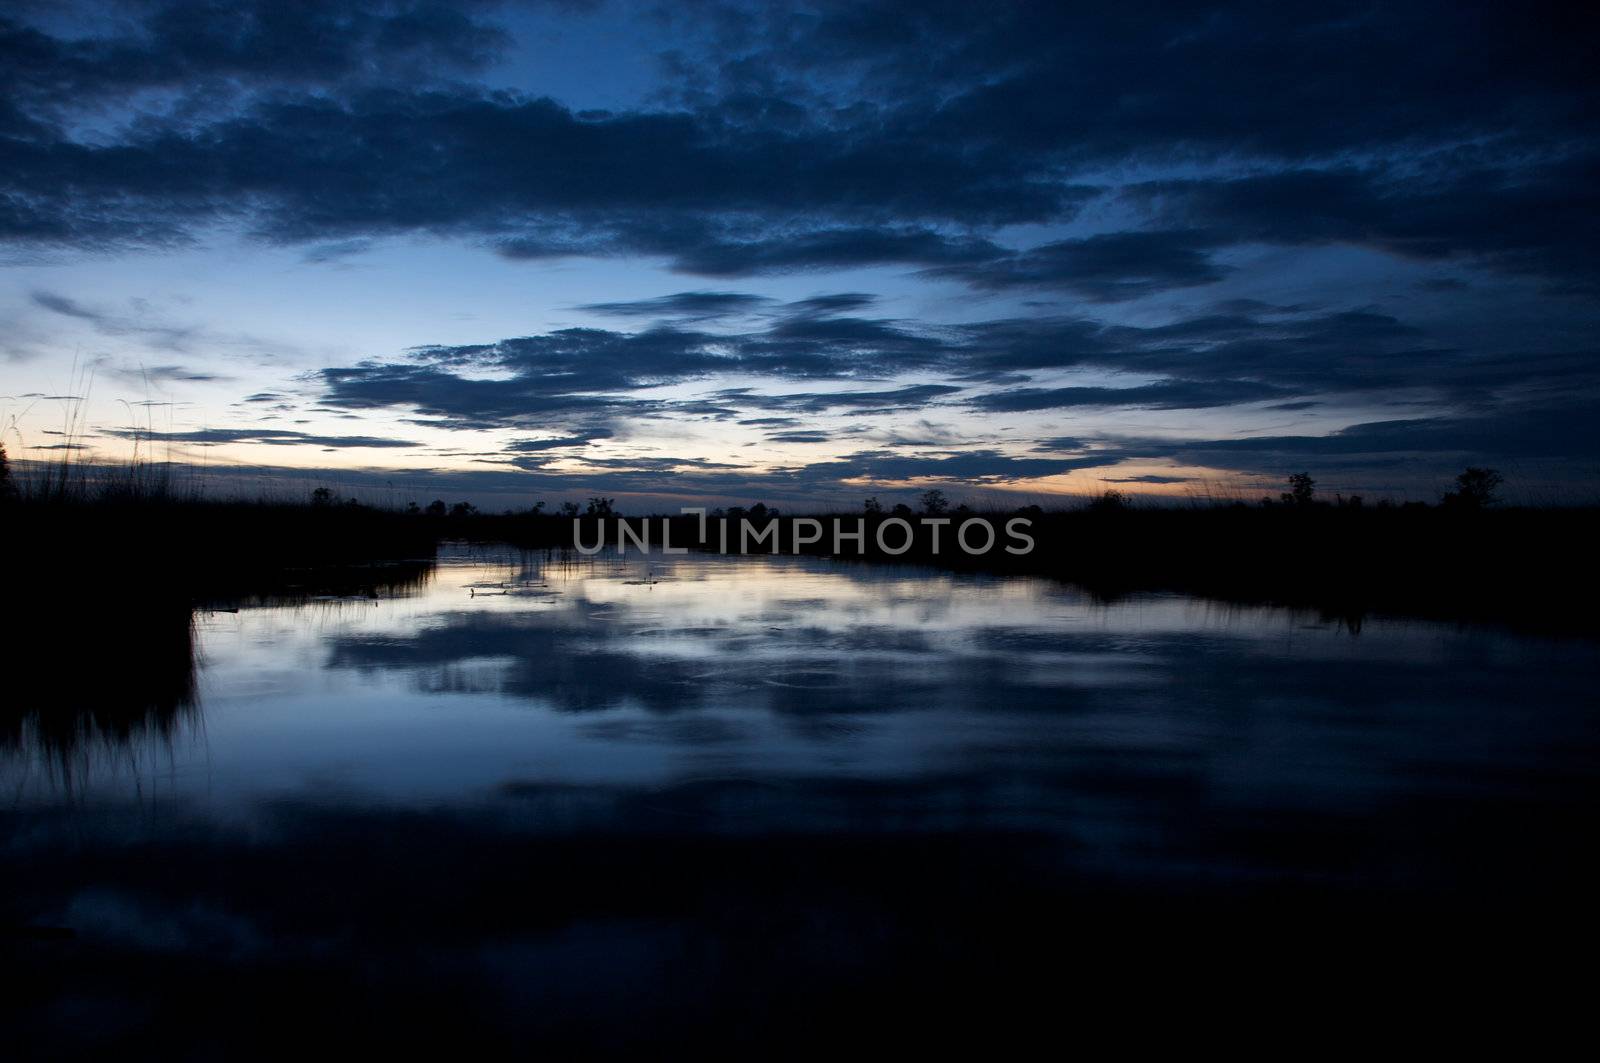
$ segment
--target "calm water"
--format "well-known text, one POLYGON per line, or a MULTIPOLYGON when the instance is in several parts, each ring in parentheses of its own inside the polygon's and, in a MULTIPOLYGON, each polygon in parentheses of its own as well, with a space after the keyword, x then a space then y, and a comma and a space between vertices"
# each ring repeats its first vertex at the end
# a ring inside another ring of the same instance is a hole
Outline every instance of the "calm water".
POLYGON ((1029 991, 1051 992, 1184 941, 1316 935, 1333 948, 1349 927, 1496 928, 1535 914, 1588 934, 1586 857, 1600 745, 1594 644, 1424 623, 1369 621, 1358 632, 1310 614, 1151 595, 1108 604, 1061 585, 799 559, 639 556, 565 565, 492 550, 448 556, 423 583, 375 600, 334 599, 197 614, 192 637, 151 656, 147 676, 127 676, 122 709, 72 702, 73 727, 22 724, 0 750, 7 919, 37 981, 19 1002, 37 1031, 91 1049, 106 1039, 226 1046, 269 999, 295 1015, 353 1020, 362 1037, 552 1036, 620 1048, 666 1035, 731 1042, 949 996, 969 1013, 1029 991), (1046 985, 1019 972, 1049 958, 1059 973, 1046 985))

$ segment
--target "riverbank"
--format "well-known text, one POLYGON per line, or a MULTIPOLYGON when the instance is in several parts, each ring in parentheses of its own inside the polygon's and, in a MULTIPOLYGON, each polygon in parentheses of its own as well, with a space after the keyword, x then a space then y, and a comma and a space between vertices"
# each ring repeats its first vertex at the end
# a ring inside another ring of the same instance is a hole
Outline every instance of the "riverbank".
POLYGON ((1028 510, 983 513, 770 515, 759 511, 707 517, 567 517, 544 514, 417 513, 354 505, 112 499, 46 503, 15 501, 6 506, 0 538, 11 599, 34 609, 43 600, 135 595, 203 606, 258 596, 307 594, 309 571, 323 584, 333 571, 348 593, 366 593, 365 583, 391 581, 395 562, 427 562, 444 541, 499 542, 540 550, 653 548, 820 555, 873 563, 916 564, 962 571, 1041 576, 1080 584, 1105 600, 1141 591, 1173 591, 1222 600, 1315 609, 1355 626, 1371 614, 1505 624, 1520 629, 1594 635, 1600 630, 1591 602, 1600 585, 1588 551, 1600 533, 1600 509, 1285 506, 1028 510))

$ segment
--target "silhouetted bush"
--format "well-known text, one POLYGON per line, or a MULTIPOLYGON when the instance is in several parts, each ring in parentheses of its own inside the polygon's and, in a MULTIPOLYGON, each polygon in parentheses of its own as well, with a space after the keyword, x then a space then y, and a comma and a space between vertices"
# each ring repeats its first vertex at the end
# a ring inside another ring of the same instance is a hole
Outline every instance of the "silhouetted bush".
POLYGON ((1088 507, 1090 511, 1103 513, 1112 512, 1119 512, 1129 508, 1129 499, 1125 493, 1117 490, 1107 490, 1090 501, 1088 507))

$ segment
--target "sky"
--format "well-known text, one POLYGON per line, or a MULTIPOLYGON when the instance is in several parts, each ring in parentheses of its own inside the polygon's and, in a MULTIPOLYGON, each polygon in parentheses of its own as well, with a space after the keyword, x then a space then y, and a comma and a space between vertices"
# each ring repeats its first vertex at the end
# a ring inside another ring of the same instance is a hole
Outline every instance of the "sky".
POLYGON ((773 3, 111 2, 10 2, 0 16, 0 426, 12 461, 171 459, 213 489, 299 491, 323 484, 394 502, 463 497, 495 509, 605 494, 637 509, 701 503, 852 506, 935 488, 977 504, 1123 491, 1171 500, 1261 497, 1304 469, 1326 494, 1431 499, 1466 465, 1500 468, 1513 501, 1600 502, 1600 258, 1600 25, 1578 5, 773 3))

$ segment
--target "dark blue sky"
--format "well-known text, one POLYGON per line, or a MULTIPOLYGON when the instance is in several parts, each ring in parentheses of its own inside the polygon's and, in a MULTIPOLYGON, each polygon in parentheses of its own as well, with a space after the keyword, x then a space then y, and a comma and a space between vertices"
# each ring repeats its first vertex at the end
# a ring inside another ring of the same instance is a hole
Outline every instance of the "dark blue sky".
POLYGON ((843 502, 936 484, 957 496, 1122 490, 1255 496, 1301 468, 1338 490, 1428 498, 1464 464, 1498 465, 1524 500, 1592 501, 1600 475, 1596 341, 1600 188, 1600 33, 1577 5, 1353 4, 831 4, 135 3, 11 3, 0 23, 0 403, 13 456, 40 458, 77 443, 117 457, 143 432, 163 455, 255 476, 288 467, 352 484, 394 482, 401 494, 843 502), (63 437, 64 395, 87 395, 83 437, 63 437))

